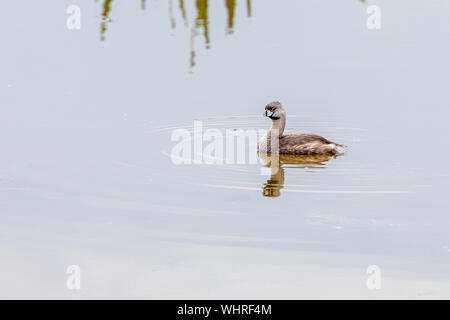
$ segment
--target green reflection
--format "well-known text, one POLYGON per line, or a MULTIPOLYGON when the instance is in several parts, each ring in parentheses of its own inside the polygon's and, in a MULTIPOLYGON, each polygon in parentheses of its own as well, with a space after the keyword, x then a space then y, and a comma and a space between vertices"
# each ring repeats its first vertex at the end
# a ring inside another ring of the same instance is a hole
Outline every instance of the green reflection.
MULTIPOLYGON (((208 13, 208 0, 190 0, 195 2, 197 14, 193 24, 195 25, 191 29, 191 67, 195 65, 194 59, 195 55, 194 45, 194 37, 200 33, 199 29, 203 29, 203 36, 207 50, 210 46, 210 37, 208 28, 209 24, 208 13)), ((103 0, 101 18, 100 32, 101 34, 100 38, 103 42, 105 39, 105 34, 107 30, 108 24, 111 20, 110 15, 112 0, 103 0)), ((225 6, 227 13, 226 33, 231 35, 234 31, 234 24, 236 5, 236 0, 225 0, 225 6)), ((179 8, 185 27, 189 27, 188 18, 186 10, 186 5, 184 0, 179 0, 179 8)), ((176 27, 176 22, 173 7, 173 0, 169 0, 168 4, 169 8, 169 17, 172 30, 176 27)), ((246 0, 247 17, 251 17, 252 13, 252 7, 251 0, 246 0)), ((141 9, 145 11, 146 5, 146 0, 141 0, 141 9)), ((365 0, 360 0, 360 2, 365 3, 365 0)))
MULTIPOLYGON (((178 8, 185 27, 189 27, 189 20, 186 8, 186 5, 195 5, 196 16, 190 29, 191 36, 190 61, 191 69, 195 64, 195 37, 198 35, 202 35, 206 49, 210 48, 209 18, 208 13, 208 8, 209 0, 193 0, 189 1, 179 0, 178 8)), ((110 17, 112 0, 102 0, 102 7, 100 29, 100 37, 101 41, 104 41, 108 25, 112 20, 110 17)), ((226 34, 231 34, 234 32, 235 20, 236 0, 225 0, 225 9, 227 13, 226 29, 226 34)), ((173 2, 174 0, 168 0, 168 12, 171 29, 176 29, 176 7, 174 10, 173 2)), ((246 0, 247 17, 251 17, 252 6, 251 5, 251 0, 246 0)), ((141 9, 146 10, 146 0, 140 0, 141 9)))
POLYGON ((113 0, 104 0, 103 5, 102 18, 101 27, 100 25, 101 40, 104 41, 105 37, 105 33, 107 29, 107 24, 112 20, 109 18, 109 14, 111 9, 111 4, 113 0))
POLYGON ((227 12, 228 17, 227 22, 227 27, 226 32, 229 34, 233 33, 234 19, 235 12, 236 2, 235 0, 225 0, 225 1, 227 12))
POLYGON ((185 6, 184 4, 184 0, 179 0, 179 6, 181 13, 183 21, 184 21, 184 24, 187 28, 188 24, 186 12, 185 6))
POLYGON ((191 27, 190 46, 190 66, 191 72, 195 64, 195 37, 201 33, 201 29, 203 29, 203 35, 206 49, 210 49, 210 41, 208 27, 209 23, 208 16, 208 0, 196 0, 196 4, 197 14, 192 29, 191 27))
MULTIPOLYGON (((195 0, 196 2, 197 16, 195 20, 195 23, 198 28, 203 28, 203 35, 206 43, 209 44, 208 24, 209 24, 207 11, 208 7, 208 0, 195 0)), ((103 9, 101 14, 102 20, 100 28, 101 30, 101 39, 105 40, 105 33, 107 29, 107 25, 111 20, 109 16, 111 9, 111 4, 113 0, 104 0, 102 5, 103 9)), ((225 5, 227 12, 227 24, 226 28, 228 34, 233 32, 236 3, 236 0, 225 0, 225 5)), ((184 0, 179 0, 179 7, 183 21, 185 26, 188 26, 188 21, 185 4, 184 0)), ((175 28, 175 21, 173 9, 172 0, 169 0, 168 4, 169 8, 169 18, 171 22, 171 26, 175 28)), ((247 16, 251 18, 251 0, 247 0, 247 16)), ((146 0, 141 0, 141 9, 146 10, 146 0)))
POLYGON ((173 11, 173 5, 172 0, 169 0, 168 4, 169 8, 168 13, 169 11, 169 16, 171 28, 175 30, 176 22, 173 11))
POLYGON ((203 34, 206 46, 206 48, 209 48, 209 42, 208 23, 209 25, 208 16, 208 0, 198 0, 196 1, 197 13, 197 18, 196 16, 195 24, 196 28, 202 28, 203 26, 203 34))

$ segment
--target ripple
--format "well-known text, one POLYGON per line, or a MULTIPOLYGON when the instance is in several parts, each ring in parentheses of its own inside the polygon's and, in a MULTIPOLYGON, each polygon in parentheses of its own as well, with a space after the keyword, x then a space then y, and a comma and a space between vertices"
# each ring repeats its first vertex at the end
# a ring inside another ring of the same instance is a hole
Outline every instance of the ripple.
MULTIPOLYGON (((272 172, 260 158, 257 163, 233 164, 227 164, 224 151, 221 158, 211 156, 202 152, 191 152, 191 158, 195 155, 212 162, 216 160, 224 164, 207 164, 203 163, 193 165, 182 174, 184 178, 191 176, 189 183, 205 187, 235 190, 262 191, 265 196, 278 196, 282 193, 351 194, 404 194, 410 192, 406 190, 390 190, 374 185, 370 185, 370 178, 363 174, 374 170, 358 162, 352 161, 346 158, 346 155, 333 159, 329 157, 318 159, 284 155, 276 174, 272 172), (336 179, 345 179, 346 184, 340 185, 336 179), (360 180, 361 185, 355 184, 355 180, 360 180), (285 177, 291 180, 285 184, 285 177), (261 180, 269 176, 265 183, 261 180)), ((367 129, 352 125, 349 121, 335 121, 331 119, 327 121, 317 121, 318 116, 304 115, 289 115, 286 133, 315 133, 344 144, 351 150, 353 146, 366 138, 367 129)), ((223 133, 221 141, 225 140, 227 130, 255 130, 259 132, 267 129, 269 122, 260 115, 229 115, 231 116, 208 117, 192 119, 190 123, 172 123, 152 128, 150 132, 153 134, 169 136, 172 130, 185 129, 191 134, 191 141, 194 134, 194 121, 202 121, 202 131, 210 129, 217 129, 223 133)), ((162 155, 171 159, 171 152, 167 150, 161 150, 162 155)), ((256 150, 256 145, 250 147, 247 140, 247 153, 251 147, 256 150)), ((204 141, 204 146, 211 142, 204 141)), ((248 163, 249 155, 245 155, 248 163)), ((168 136, 166 141, 171 141, 168 136)))
MULTIPOLYGON (((306 193, 339 194, 405 194, 410 193, 409 191, 399 190, 401 191, 395 190, 373 190, 369 191, 359 190, 319 190, 297 189, 287 189, 283 191, 286 192, 306 193)), ((220 185, 206 184, 202 184, 202 186, 207 187, 215 188, 232 189, 243 190, 260 191, 261 188, 230 185, 220 185)), ((271 186, 277 186, 281 187, 281 185, 275 185, 275 184, 271 186)), ((286 187, 286 185, 283 186, 286 187)))

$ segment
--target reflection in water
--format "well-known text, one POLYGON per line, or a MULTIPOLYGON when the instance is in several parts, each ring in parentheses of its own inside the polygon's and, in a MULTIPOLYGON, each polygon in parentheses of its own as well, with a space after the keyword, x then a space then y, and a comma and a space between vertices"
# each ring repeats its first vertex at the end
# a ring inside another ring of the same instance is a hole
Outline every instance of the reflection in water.
POLYGON ((176 25, 176 21, 174 17, 173 8, 173 3, 172 5, 173 0, 169 0, 168 3, 168 8, 169 16, 171 27, 171 29, 174 29, 176 25))
POLYGON ((279 197, 281 193, 280 190, 284 188, 285 172, 284 168, 316 168, 325 166, 325 162, 336 156, 326 155, 291 155, 283 154, 271 156, 270 154, 259 152, 258 155, 262 164, 270 169, 270 177, 264 185, 263 188, 263 196, 268 197, 279 197))
POLYGON ((100 29, 101 35, 101 40, 104 41, 105 37, 104 35, 107 29, 107 23, 111 21, 111 20, 109 17, 109 13, 111 9, 111 6, 112 0, 105 0, 103 4, 102 16, 100 29))
MULTIPOLYGON (((190 30, 190 66, 191 72, 195 64, 195 37, 200 34, 203 33, 206 49, 210 49, 210 39, 208 27, 209 23, 208 14, 208 0, 194 0, 197 13, 196 17, 190 30)), ((111 10, 111 4, 114 0, 104 0, 101 17, 100 36, 101 41, 105 41, 105 35, 108 25, 112 20, 109 15, 111 10)), ((225 31, 226 34, 232 34, 234 31, 234 23, 236 4, 236 0, 225 0, 225 6, 227 13, 227 19, 225 31)), ((168 11, 171 28, 175 29, 176 25, 176 21, 173 8, 173 0, 169 0, 168 5, 168 11)), ((184 24, 185 27, 189 27, 189 24, 184 0, 179 0, 179 7, 184 24)), ((251 0, 246 0, 247 13, 247 17, 251 17, 252 11, 251 0)), ((146 10, 146 0, 141 0, 141 9, 146 10)), ((359 0, 364 4, 366 0, 359 0)))
MULTIPOLYGON (((191 72, 195 64, 195 37, 202 33, 205 43, 206 50, 210 48, 209 22, 208 13, 208 0, 191 0, 195 1, 196 17, 190 30, 190 66, 191 72)), ((101 41, 105 41, 105 34, 107 30, 108 24, 112 19, 110 18, 111 4, 114 0, 104 0, 101 17, 100 36, 101 41)), ((232 34, 234 31, 234 23, 236 4, 236 0, 225 0, 225 6, 227 13, 227 18, 225 32, 227 34, 232 34)), ((172 30, 176 28, 176 21, 173 6, 173 0, 168 0, 168 12, 171 28, 172 30)), ((189 27, 189 24, 184 0, 179 0, 179 5, 178 5, 185 27, 189 27)), ((251 17, 252 11, 251 0, 246 0, 247 17, 251 17)), ((146 0, 141 0, 141 9, 146 10, 146 0)), ((364 4, 366 0, 359 0, 364 4)))
MULTIPOLYGON (((195 20, 195 28, 190 32, 197 33, 196 28, 204 27, 204 35, 206 46, 209 49, 209 42, 208 25, 209 23, 207 11, 208 5, 208 0, 196 0, 197 16, 195 20)), ((227 34, 232 34, 234 29, 234 20, 236 4, 236 0, 225 0, 225 5, 227 12, 227 25, 225 30, 227 34)), ((112 20, 109 16, 112 0, 104 0, 103 5, 101 27, 100 25, 101 33, 101 41, 105 40, 105 33, 107 29, 107 24, 112 20)), ((179 7, 183 21, 185 26, 188 27, 188 22, 184 0, 179 0, 179 7)), ((173 0, 169 0, 169 18, 171 23, 171 27, 175 28, 176 24, 173 11, 173 0)), ((252 9, 251 0, 247 0, 247 17, 251 17, 252 9)), ((146 10, 146 0, 141 0, 141 10, 146 10)), ((359 0, 364 4, 366 0, 359 0)))
POLYGON ((234 16, 236 4, 235 0, 225 0, 226 2, 226 6, 228 14, 228 22, 226 32, 229 34, 233 33, 234 16))
POLYGON ((197 16, 193 27, 191 30, 190 53, 190 65, 191 71, 195 64, 195 38, 199 33, 199 29, 203 28, 203 37, 204 35, 206 49, 210 49, 210 44, 208 28, 209 21, 208 20, 208 0, 196 0, 197 16))
POLYGON ((179 7, 181 12, 182 18, 184 22, 185 27, 188 27, 187 17, 186 10, 184 4, 184 0, 179 0, 179 7))
MULTIPOLYGON (((208 8, 208 0, 194 0, 197 14, 190 31, 191 35, 190 47, 190 64, 191 70, 195 65, 195 37, 200 34, 203 34, 206 49, 210 49, 210 39, 208 25, 209 27, 208 8)), ((105 40, 105 35, 108 25, 108 23, 112 21, 110 17, 111 6, 112 0, 103 0, 103 7, 101 16, 100 35, 101 42, 105 40)), ((225 30, 226 34, 232 34, 234 30, 234 23, 236 4, 236 0, 225 0, 225 7, 227 11, 227 21, 225 30)), ((171 28, 175 29, 176 25, 176 21, 173 6, 173 0, 169 0, 168 5, 168 12, 171 28)), ((189 27, 188 19, 186 11, 185 0, 179 0, 179 7, 184 24, 185 27, 189 27)), ((251 18, 251 0, 247 0, 247 16, 251 18)), ((145 11, 146 5, 146 0, 141 0, 141 9, 145 11)))
POLYGON ((208 0, 198 0, 196 1, 197 13, 198 11, 197 16, 195 23, 195 28, 199 28, 203 27, 203 33, 206 45, 206 48, 209 48, 209 44, 208 21, 208 0))

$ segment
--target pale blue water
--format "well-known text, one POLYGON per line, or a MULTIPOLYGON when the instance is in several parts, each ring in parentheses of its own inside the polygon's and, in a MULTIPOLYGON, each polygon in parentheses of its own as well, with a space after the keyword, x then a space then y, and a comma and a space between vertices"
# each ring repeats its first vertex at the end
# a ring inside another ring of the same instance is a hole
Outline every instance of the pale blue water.
POLYGON ((168 2, 147 0, 143 11, 140 1, 111 1, 104 41, 100 41, 103 2, 86 1, 27 1, 2 3, 0 13, 2 36, 0 91, 2 115, 0 119, 0 297, 5 298, 218 298, 332 298, 450 297, 449 184, 448 139, 450 55, 450 3, 442 0, 432 1, 252 1, 250 18, 246 1, 236 1, 232 35, 229 31, 226 1, 208 3, 209 50, 206 46, 201 24, 195 29, 196 1, 185 1, 188 27, 184 25, 178 0, 171 3, 175 26, 172 30, 168 2), (268 129, 269 121, 261 116, 266 102, 280 100, 288 112, 288 132, 313 132, 349 146, 345 155, 319 165, 284 165, 284 184, 278 197, 263 197, 263 188, 269 177, 260 174, 260 164, 228 165, 174 165, 168 155, 175 143, 169 140, 173 129, 192 126, 195 119, 203 120, 205 128, 230 129, 268 129), (73 291, 66 289, 66 267, 75 264, 82 268, 82 290, 73 291), (377 264, 382 270, 383 289, 371 291, 366 288, 366 267, 377 264), (81 7, 82 29, 69 31, 66 27, 66 7, 74 2, 81 7), (367 7, 372 4, 380 5, 382 16, 381 30, 366 29, 367 7))

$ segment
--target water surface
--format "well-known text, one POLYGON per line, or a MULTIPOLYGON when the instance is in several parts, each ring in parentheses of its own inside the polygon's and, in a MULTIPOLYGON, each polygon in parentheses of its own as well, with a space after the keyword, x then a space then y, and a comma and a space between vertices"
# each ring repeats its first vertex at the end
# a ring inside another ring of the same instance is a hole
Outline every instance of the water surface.
POLYGON ((77 1, 83 18, 81 30, 66 29, 66 8, 72 1, 43 1, 3 2, 1 22, 2 38, 0 89, 2 116, 0 120, 0 284, 0 298, 443 298, 450 298, 449 176, 448 121, 450 63, 450 6, 448 1, 254 1, 77 1), (192 129, 195 120, 202 120, 205 129, 268 129, 269 121, 261 116, 266 102, 279 99, 288 111, 287 133, 312 132, 348 146, 346 154, 332 159, 281 157, 278 172, 264 171, 264 163, 175 165, 171 160, 171 133, 178 128, 192 129), (66 267, 75 264, 82 268, 82 290, 72 292, 66 288, 66 267), (382 290, 367 290, 366 267, 377 264, 382 270, 382 290), (377 4, 382 10, 381 30, 366 29, 367 6, 377 4))

